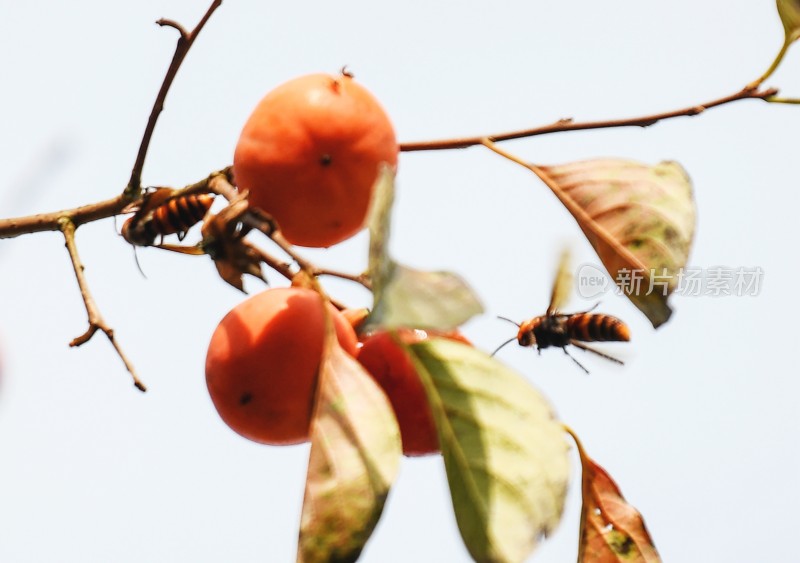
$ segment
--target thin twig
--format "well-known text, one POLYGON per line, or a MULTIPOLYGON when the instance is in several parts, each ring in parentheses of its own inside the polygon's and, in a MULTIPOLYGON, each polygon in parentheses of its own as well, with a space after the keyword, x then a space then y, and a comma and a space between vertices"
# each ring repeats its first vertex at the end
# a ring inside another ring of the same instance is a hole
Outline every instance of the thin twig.
MULTIPOLYGON (((248 242, 244 242, 247 246, 257 253, 261 260, 274 270, 284 276, 287 280, 292 281, 295 279, 296 273, 289 263, 279 261, 262 249, 248 242)), ((334 307, 341 311, 347 309, 348 307, 341 303, 333 299, 328 296, 328 299, 334 307)))
POLYGON ((314 268, 314 277, 323 276, 327 276, 334 277, 354 282, 359 284, 370 291, 372 287, 370 277, 365 273, 357 274, 353 274, 322 268, 314 268))
POLYGON ((294 278, 296 272, 292 268, 290 263, 279 260, 259 247, 252 244, 246 241, 242 242, 249 248, 253 250, 264 263, 290 281, 294 278))
POLYGON ((128 199, 134 199, 141 190, 141 177, 145 160, 149 146, 159 115, 163 110, 166 97, 174 79, 185 57, 198 35, 217 8, 222 4, 222 0, 214 0, 203 17, 190 34, 181 25, 171 20, 161 19, 156 22, 158 25, 177 29, 180 34, 173 57, 155 101, 144 132, 128 184, 125 189, 124 194, 128 199))
POLYGON ((106 324, 89 290, 84 271, 84 267, 80 260, 75 239, 76 225, 68 218, 64 217, 60 221, 60 229, 65 239, 65 245, 69 253, 74 271, 85 306, 87 313, 89 327, 85 333, 73 339, 69 345, 73 347, 78 347, 89 341, 99 329, 106 335, 132 377, 135 387, 144 393, 146 386, 139 380, 132 364, 124 353, 115 337, 113 329, 106 324))
POLYGON ((667 112, 632 118, 602 121, 576 122, 571 119, 561 119, 552 124, 524 130, 471 137, 407 143, 400 144, 400 150, 407 152, 416 151, 458 149, 483 144, 485 139, 496 142, 561 132, 622 127, 647 127, 664 120, 679 117, 695 116, 709 109, 731 103, 739 100, 752 99, 766 100, 779 92, 774 88, 763 90, 747 87, 736 93, 702 104, 667 112))

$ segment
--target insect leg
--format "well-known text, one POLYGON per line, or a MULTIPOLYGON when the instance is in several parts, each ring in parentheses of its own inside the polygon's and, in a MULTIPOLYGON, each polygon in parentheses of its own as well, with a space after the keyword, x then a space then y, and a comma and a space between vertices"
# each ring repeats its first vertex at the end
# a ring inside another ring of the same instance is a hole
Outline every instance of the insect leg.
POLYGON ((619 359, 602 352, 587 345, 577 340, 572 339, 574 340, 570 340, 570 344, 574 345, 579 348, 593 353, 613 362, 624 365, 623 361, 619 359))
POLYGON ((578 360, 571 355, 569 353, 566 347, 563 347, 562 349, 566 355, 572 359, 587 375, 590 373, 588 369, 583 366, 578 360))

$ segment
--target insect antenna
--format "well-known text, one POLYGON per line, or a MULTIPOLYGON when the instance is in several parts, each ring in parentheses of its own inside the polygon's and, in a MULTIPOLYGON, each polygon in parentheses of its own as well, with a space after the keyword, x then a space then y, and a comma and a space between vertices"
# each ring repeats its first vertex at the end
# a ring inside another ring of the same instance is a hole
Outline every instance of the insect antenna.
POLYGON ((498 319, 504 320, 513 324, 519 328, 521 325, 515 321, 512 320, 508 318, 501 316, 497 316, 498 319))
POLYGON ((590 373, 588 369, 584 366, 575 358, 571 355, 569 353, 566 348, 565 346, 563 349, 564 353, 574 361, 587 375, 590 373))
POLYGON ((619 359, 602 352, 587 345, 579 341, 572 339, 570 343, 583 350, 591 352, 606 359, 621 365, 625 365, 623 361, 619 359))
POLYGON ((148 279, 142 268, 138 259, 138 255, 137 250, 135 245, 130 245, 133 250, 134 257, 137 268, 144 279, 148 279))
POLYGON ((491 356, 493 356, 508 344, 518 339, 515 337, 513 337, 508 340, 504 342, 497 348, 492 352, 491 356))

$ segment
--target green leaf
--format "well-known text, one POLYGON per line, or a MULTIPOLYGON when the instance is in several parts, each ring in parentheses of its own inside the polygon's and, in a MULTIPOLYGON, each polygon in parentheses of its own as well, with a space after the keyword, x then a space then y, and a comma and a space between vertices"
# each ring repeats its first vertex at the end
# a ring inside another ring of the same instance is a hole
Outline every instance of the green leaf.
POLYGON ((311 429, 311 448, 300 529, 298 561, 305 563, 347 562, 356 560, 378 521, 390 488, 396 476, 402 451, 398 426, 390 404, 383 392, 357 361, 344 352, 332 337, 330 349, 321 366, 316 406, 311 429))
POLYGON ((561 517, 569 475, 568 446, 563 429, 555 419, 550 405, 525 379, 488 355, 464 344, 444 339, 435 339, 408 346, 409 352, 426 389, 436 423, 457 522, 466 545, 474 560, 484 562, 522 562, 535 547, 539 538, 555 529, 561 517))
POLYGON ((388 328, 407 327, 449 330, 462 324, 474 316, 483 312, 483 308, 474 292, 458 275, 448 272, 427 272, 400 265, 393 261, 388 252, 391 208, 394 196, 393 176, 389 168, 383 170, 376 184, 368 222, 370 235, 369 270, 374 300, 373 310, 365 324, 366 328, 388 328))
POLYGON ((800 1, 796 0, 777 0, 777 9, 785 30, 786 43, 790 43, 796 41, 800 36, 800 1))
POLYGON ((656 328, 668 320, 672 311, 666 301, 677 285, 679 272, 686 265, 695 230, 696 214, 691 182, 684 169, 676 162, 663 162, 654 166, 617 159, 605 159, 569 163, 557 166, 537 166, 540 176, 573 215, 611 276, 627 296, 648 318, 656 328))

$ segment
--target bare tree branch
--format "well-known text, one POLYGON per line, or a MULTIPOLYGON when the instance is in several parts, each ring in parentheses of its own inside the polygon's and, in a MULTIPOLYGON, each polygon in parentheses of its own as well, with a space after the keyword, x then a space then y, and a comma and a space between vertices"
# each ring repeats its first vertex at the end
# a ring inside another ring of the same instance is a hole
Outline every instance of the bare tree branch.
POLYGON ((496 142, 562 132, 623 127, 648 127, 664 120, 679 117, 688 117, 698 115, 709 109, 741 100, 754 99, 766 101, 777 94, 778 90, 774 88, 762 90, 748 86, 736 93, 706 103, 672 111, 632 118, 602 121, 576 122, 572 118, 561 119, 551 124, 534 128, 495 134, 461 138, 405 143, 400 144, 400 150, 407 152, 416 151, 458 149, 483 144, 485 140, 496 142))
POLYGON ((86 332, 70 341, 70 347, 78 347, 89 341, 99 329, 106 335, 132 377, 135 387, 141 391, 146 391, 145 385, 138 379, 135 369, 122 350, 115 337, 113 329, 106 324, 89 290, 84 271, 84 267, 80 260, 75 239, 76 225, 68 218, 64 217, 60 221, 60 228, 65 239, 65 245, 69 253, 74 271, 87 312, 89 326, 86 332))
POLYGON ((62 231, 61 220, 69 220, 76 228, 82 224, 120 214, 130 202, 123 195, 111 199, 70 209, 15 218, 0 219, 0 238, 12 238, 24 234, 47 231, 62 231))
POLYGON ((180 34, 173 57, 155 101, 144 132, 128 184, 123 193, 129 200, 135 199, 141 188, 141 177, 145 160, 149 146, 159 115, 163 110, 166 97, 174 79, 185 57, 198 35, 217 8, 222 4, 222 0, 214 0, 203 17, 190 34, 181 25, 171 20, 161 19, 156 22, 159 26, 171 27, 178 30, 180 34))

